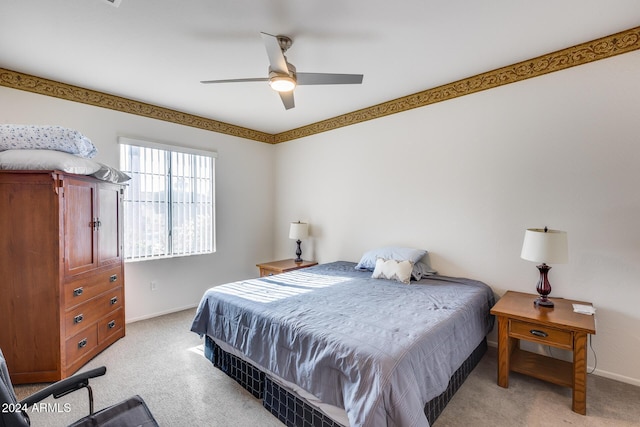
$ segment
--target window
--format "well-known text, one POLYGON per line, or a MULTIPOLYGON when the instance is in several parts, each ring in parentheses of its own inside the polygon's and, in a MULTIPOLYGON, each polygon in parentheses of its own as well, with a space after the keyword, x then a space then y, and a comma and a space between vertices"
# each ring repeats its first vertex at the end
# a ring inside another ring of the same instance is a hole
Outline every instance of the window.
POLYGON ((211 253, 215 251, 215 188, 214 173, 216 153, 168 146, 120 137, 120 160, 121 170, 132 177, 124 192, 124 252, 125 260, 129 261, 211 253))

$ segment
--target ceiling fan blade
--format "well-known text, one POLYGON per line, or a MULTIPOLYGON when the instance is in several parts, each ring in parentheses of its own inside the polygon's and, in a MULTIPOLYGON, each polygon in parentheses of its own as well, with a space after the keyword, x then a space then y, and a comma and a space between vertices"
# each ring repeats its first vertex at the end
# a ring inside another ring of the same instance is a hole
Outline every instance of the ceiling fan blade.
POLYGON ((266 49, 272 71, 283 74, 289 74, 286 60, 279 43, 277 37, 263 32, 260 32, 261 35, 265 44, 266 49))
POLYGON ((318 85, 341 84, 361 84, 363 80, 363 74, 338 74, 316 73, 306 73, 298 72, 296 75, 297 85, 318 85))
POLYGON ((284 105, 286 110, 290 109, 295 107, 293 91, 294 90, 287 92, 279 92, 280 97, 284 105))
POLYGON ((208 80, 202 81, 200 82, 204 84, 217 83, 222 83, 243 82, 260 82, 269 81, 269 79, 267 78, 244 78, 240 79, 235 79, 213 80, 208 80))

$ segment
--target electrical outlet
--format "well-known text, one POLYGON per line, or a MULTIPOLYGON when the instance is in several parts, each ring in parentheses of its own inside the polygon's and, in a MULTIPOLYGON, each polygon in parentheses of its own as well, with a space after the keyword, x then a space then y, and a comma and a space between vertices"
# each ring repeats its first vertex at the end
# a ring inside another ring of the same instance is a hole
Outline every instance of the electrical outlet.
POLYGON ((156 291, 158 289, 157 282, 155 281, 151 281, 150 283, 150 287, 152 291, 156 291))

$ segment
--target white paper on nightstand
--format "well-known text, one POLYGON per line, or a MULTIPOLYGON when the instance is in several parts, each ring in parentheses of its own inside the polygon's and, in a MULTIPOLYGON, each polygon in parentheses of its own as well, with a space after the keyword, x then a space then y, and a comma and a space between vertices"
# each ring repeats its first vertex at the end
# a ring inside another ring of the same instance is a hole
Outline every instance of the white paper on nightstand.
POLYGON ((573 311, 578 313, 591 315, 595 314, 596 309, 592 306, 591 305, 577 304, 572 304, 573 306, 573 311))

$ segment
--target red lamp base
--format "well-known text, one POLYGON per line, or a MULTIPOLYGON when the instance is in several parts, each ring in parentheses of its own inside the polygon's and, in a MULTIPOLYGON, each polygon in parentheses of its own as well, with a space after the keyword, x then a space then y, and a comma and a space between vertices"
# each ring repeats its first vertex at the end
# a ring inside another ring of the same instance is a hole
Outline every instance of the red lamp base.
POLYGON ((545 307, 554 307, 554 303, 546 297, 551 293, 551 286, 548 280, 548 271, 552 268, 544 263, 537 266, 540 273, 540 277, 536 289, 540 296, 533 302, 536 307, 540 306, 545 307))
POLYGON ((554 302, 549 299, 545 296, 541 296, 534 300, 534 306, 550 307, 554 307, 554 302))

